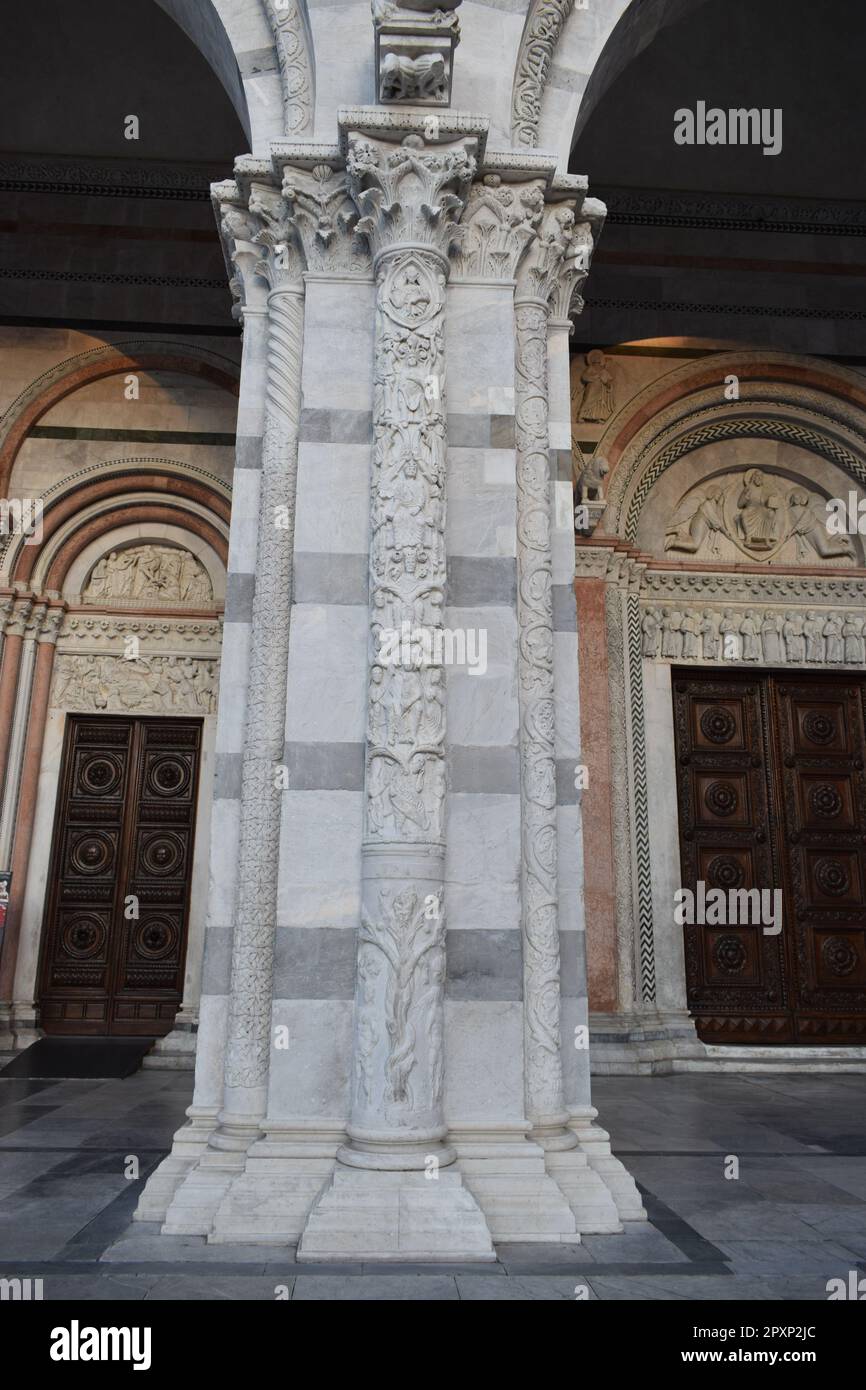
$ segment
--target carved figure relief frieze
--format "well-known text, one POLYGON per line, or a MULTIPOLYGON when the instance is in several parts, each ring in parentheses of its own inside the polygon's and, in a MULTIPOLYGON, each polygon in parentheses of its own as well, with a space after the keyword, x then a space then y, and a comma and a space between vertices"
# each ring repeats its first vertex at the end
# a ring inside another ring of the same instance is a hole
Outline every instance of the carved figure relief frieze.
POLYGON ((645 606, 641 616, 642 656, 673 662, 716 662, 725 660, 774 666, 779 664, 862 666, 866 658, 866 618, 861 610, 722 607, 689 608, 675 603, 670 606, 645 606))
POLYGON ((214 597, 210 577, 201 562, 187 550, 153 544, 113 551, 99 560, 92 570, 82 595, 83 602, 95 604, 173 604, 204 608, 212 606, 214 597))
POLYGON ((681 501, 665 534, 665 550, 690 555, 696 559, 732 563, 744 560, 785 564, 857 564, 853 541, 848 535, 835 535, 828 531, 824 499, 803 485, 756 467, 744 472, 720 476, 691 489, 681 501))
POLYGON ((214 714, 216 709, 218 678, 218 661, 199 658, 143 654, 136 659, 127 659, 122 655, 78 655, 59 653, 55 661, 51 698, 51 707, 93 712, 214 714))

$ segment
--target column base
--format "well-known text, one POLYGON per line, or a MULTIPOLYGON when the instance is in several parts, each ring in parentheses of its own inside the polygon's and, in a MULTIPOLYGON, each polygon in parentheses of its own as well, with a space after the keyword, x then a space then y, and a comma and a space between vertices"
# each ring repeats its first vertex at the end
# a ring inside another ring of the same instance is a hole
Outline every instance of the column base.
POLYGON ((620 1233, 624 1227, 612 1193, 600 1174, 594 1169, 586 1154, 576 1145, 573 1149, 548 1151, 545 1155, 546 1170, 567 1199, 578 1230, 583 1234, 620 1233))
POLYGON ((175 1133, 170 1154, 163 1159, 148 1179, 142 1192, 133 1219, 140 1221, 164 1221, 178 1188, 206 1151, 209 1138, 215 1126, 218 1112, 216 1108, 198 1108, 192 1106, 187 1110, 188 1122, 175 1133))
POLYGON ((591 1167, 608 1189, 615 1204, 620 1219, 623 1223, 631 1221, 647 1221, 647 1215, 635 1182, 622 1162, 612 1154, 609 1135, 594 1122, 598 1112, 591 1106, 584 1109, 572 1111, 569 1126, 577 1136, 580 1149, 586 1156, 591 1167))
POLYGON ((247 1154, 244 1171, 232 1180, 216 1210, 208 1237, 208 1244, 250 1244, 277 1245, 296 1244, 300 1238, 312 1206, 333 1173, 337 1148, 345 1131, 322 1128, 303 1133, 272 1132, 252 1145, 247 1154))
POLYGON ((493 1262, 496 1258, 490 1231, 483 1213, 459 1173, 453 1169, 440 1170, 437 1178, 428 1178, 424 1173, 363 1170, 336 1166, 332 1178, 311 1209, 297 1250, 297 1261, 366 1260, 413 1262, 493 1262))
POLYGON ((477 1201, 486 1219, 494 1241, 506 1243, 580 1243, 580 1230, 567 1197, 546 1170, 544 1150, 526 1139, 524 1133, 505 1135, 494 1133, 457 1131, 450 1136, 457 1149, 460 1169, 467 1187, 477 1201))

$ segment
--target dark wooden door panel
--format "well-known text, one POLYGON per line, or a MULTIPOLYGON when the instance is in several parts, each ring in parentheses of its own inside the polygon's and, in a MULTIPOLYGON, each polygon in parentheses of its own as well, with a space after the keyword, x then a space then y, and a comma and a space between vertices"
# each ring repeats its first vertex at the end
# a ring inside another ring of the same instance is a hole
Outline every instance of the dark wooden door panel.
POLYGON ((802 1041, 863 1040, 866 1034, 866 790, 863 684, 844 678, 829 680, 776 680, 771 683, 778 748, 777 770, 785 838, 784 890, 791 903, 789 951, 797 1035, 802 1041))
MULTIPOLYGON (((773 842, 770 836, 762 691, 760 683, 712 676, 695 680, 674 674, 674 700, 682 877, 682 885, 697 893, 700 880, 710 889, 734 890, 772 887, 774 880, 773 842)), ((790 1039, 793 1035, 787 1006, 783 949, 780 937, 764 935, 760 924, 695 925, 684 926, 688 998, 701 1037, 708 1042, 748 1042, 790 1039)))
POLYGON ((688 1000, 700 1035, 706 1042, 862 1042, 866 1029, 866 682, 847 676, 700 673, 674 672, 674 701, 681 856, 683 886, 696 891, 700 879, 709 887, 781 889, 783 930, 777 937, 764 933, 760 925, 684 926, 688 1000))
POLYGON ((46 1032, 156 1035, 170 1031, 182 994, 201 734, 201 721, 68 717, 43 936, 39 1019, 46 1032))

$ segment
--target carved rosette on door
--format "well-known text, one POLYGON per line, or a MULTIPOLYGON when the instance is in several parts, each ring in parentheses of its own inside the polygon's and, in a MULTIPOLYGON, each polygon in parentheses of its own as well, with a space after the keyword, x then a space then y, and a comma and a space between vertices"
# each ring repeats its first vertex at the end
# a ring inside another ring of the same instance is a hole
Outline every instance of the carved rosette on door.
POLYGON ((866 1036, 866 795, 864 713, 866 686, 862 680, 797 676, 794 681, 761 674, 695 679, 673 672, 682 883, 687 889, 752 889, 781 890, 781 932, 775 935, 754 919, 684 926, 688 1001, 703 1041, 716 1043, 845 1041, 866 1036))
POLYGON ((40 992, 40 1024, 47 1033, 160 1035, 169 1031, 181 1002, 201 736, 200 721, 70 717, 67 727, 46 916, 40 992))

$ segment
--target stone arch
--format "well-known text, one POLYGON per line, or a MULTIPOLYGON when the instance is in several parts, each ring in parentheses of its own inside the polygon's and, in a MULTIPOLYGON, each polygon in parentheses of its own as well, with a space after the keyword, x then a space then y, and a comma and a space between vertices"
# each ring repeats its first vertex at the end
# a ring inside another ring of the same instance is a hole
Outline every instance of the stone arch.
POLYGON ((567 168, 571 150, 592 112, 611 85, 635 57, 665 29, 708 0, 612 0, 592 0, 588 5, 575 0, 531 0, 517 58, 512 94, 512 140, 516 146, 537 146, 557 153, 561 171, 567 168))
POLYGON ((128 341, 90 350, 60 362, 29 384, 10 405, 0 421, 0 495, 6 495, 17 456, 32 427, 58 402, 84 386, 106 377, 139 371, 169 371, 203 378, 235 395, 239 392, 240 367, 229 358, 197 346, 145 339, 128 341))
POLYGON ((312 134, 314 103, 314 63, 306 0, 203 0, 156 0, 159 5, 174 20, 200 50, 222 84, 250 140, 252 155, 267 155, 270 141, 285 136, 300 136, 312 134))
POLYGON ((862 379, 852 372, 813 359, 756 351, 722 353, 675 369, 632 399, 609 423, 595 450, 609 464, 610 476, 603 534, 633 542, 643 501, 661 473, 685 453, 724 438, 776 438, 798 443, 841 467, 860 485, 866 485, 866 392, 862 379), (741 395, 738 401, 726 401, 723 390, 726 377, 737 376, 741 395))
POLYGON ((40 544, 26 544, 24 537, 15 537, 0 565, 6 583, 35 584, 42 588, 59 589, 65 570, 64 564, 71 564, 83 543, 78 534, 83 516, 110 528, 111 518, 131 509, 159 511, 161 519, 184 517, 227 563, 227 540, 230 515, 229 490, 205 473, 165 459, 133 458, 114 463, 96 465, 66 479, 45 495, 40 544), (136 471, 142 465, 148 466, 146 475, 136 471))

